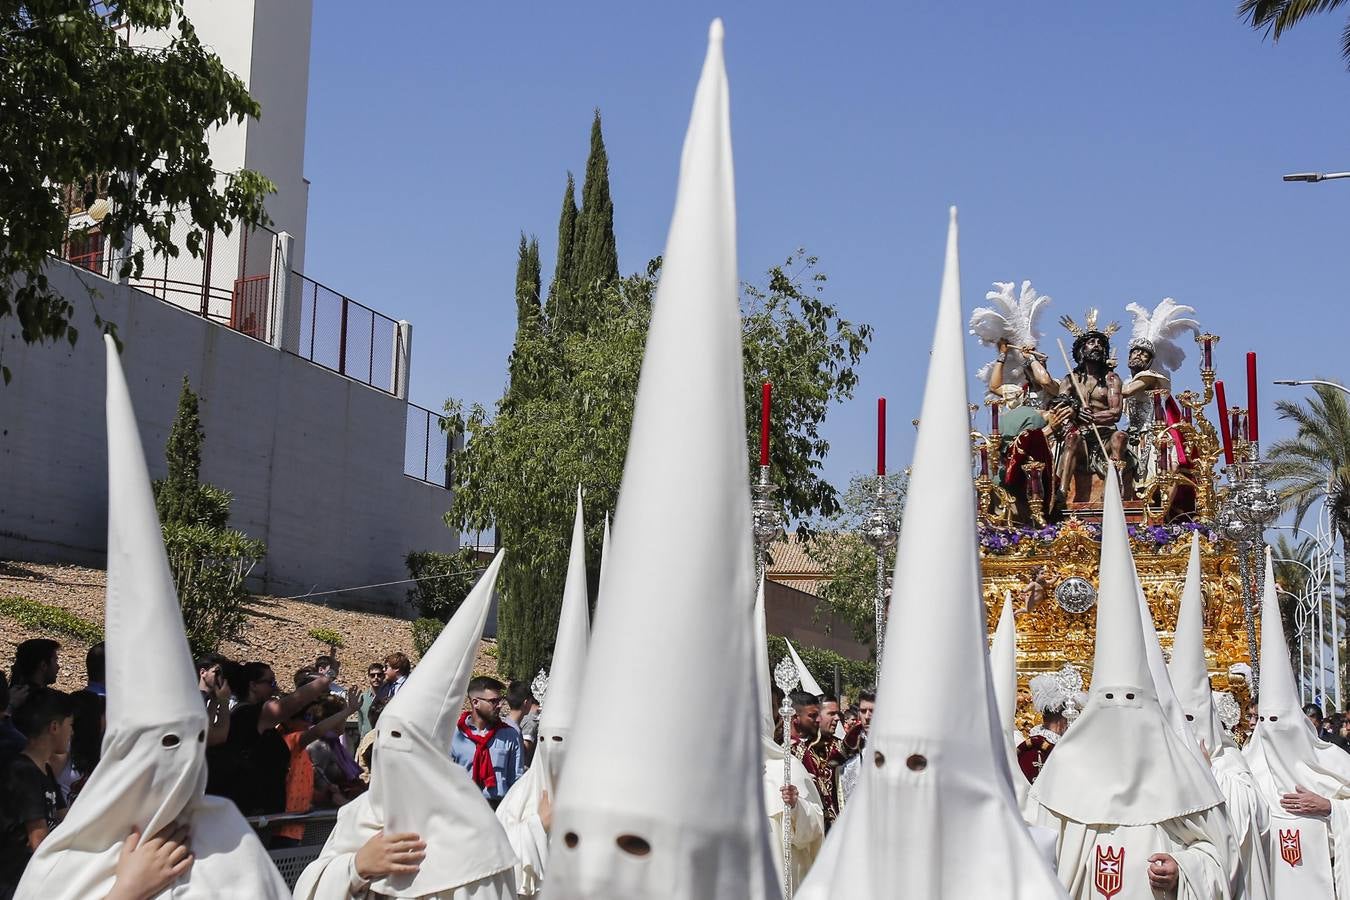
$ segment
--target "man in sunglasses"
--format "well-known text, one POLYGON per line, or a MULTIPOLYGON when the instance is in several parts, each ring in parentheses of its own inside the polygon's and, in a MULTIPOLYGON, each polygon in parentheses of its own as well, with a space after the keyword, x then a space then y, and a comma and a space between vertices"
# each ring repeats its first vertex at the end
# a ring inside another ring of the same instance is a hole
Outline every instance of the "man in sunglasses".
POLYGON ((504 724, 499 714, 505 685, 491 676, 477 676, 468 685, 468 709, 461 715, 451 740, 451 756, 455 763, 465 768, 491 807, 495 810, 508 790, 524 773, 523 750, 519 731, 504 724))
POLYGON ((386 666, 381 662, 377 661, 370 664, 368 668, 368 678, 367 689, 361 694, 358 709, 358 741, 364 738, 375 727, 371 715, 371 708, 373 704, 380 695, 386 676, 386 666))

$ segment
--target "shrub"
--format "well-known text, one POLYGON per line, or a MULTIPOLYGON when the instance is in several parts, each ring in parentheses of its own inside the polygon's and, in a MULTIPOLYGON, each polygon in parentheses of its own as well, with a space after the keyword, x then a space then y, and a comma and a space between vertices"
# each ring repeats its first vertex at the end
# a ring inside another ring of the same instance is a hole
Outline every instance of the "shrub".
MULTIPOLYGON (((839 666, 841 684, 845 695, 854 696, 860 689, 873 689, 876 683, 876 667, 873 662, 848 659, 832 651, 794 644, 803 662, 823 688, 828 690, 832 688, 834 667, 839 666)), ((769 635, 768 640, 768 649, 771 669, 783 657, 787 655, 786 643, 781 636, 769 635)))
POLYGON ((308 636, 322 644, 328 645, 330 655, 335 656, 337 651, 345 648, 345 641, 341 633, 334 629, 323 627, 318 627, 308 630, 308 636))
POLYGON ((194 658, 216 651, 222 642, 238 636, 246 618, 246 606, 249 596, 244 587, 244 581, 265 552, 264 544, 236 531, 209 528, 202 525, 167 524, 162 528, 166 549, 180 603, 187 638, 194 658))
POLYGON ((410 552, 405 559, 410 576, 418 582, 408 592, 409 601, 423 618, 436 619, 443 623, 449 620, 473 588, 482 568, 473 549, 466 547, 453 554, 425 551, 410 552))
POLYGON ((419 660, 424 656, 444 628, 445 623, 438 619, 424 617, 416 620, 412 623, 412 637, 414 650, 419 660))
POLYGON ((63 608, 18 596, 0 597, 0 613, 26 627, 59 632, 91 644, 104 640, 103 629, 101 625, 89 621, 63 608))

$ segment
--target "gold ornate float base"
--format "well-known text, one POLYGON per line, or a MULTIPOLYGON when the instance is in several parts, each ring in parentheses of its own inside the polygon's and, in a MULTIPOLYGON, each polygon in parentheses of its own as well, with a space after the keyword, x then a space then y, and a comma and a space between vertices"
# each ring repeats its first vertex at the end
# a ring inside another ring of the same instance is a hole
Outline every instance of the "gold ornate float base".
MULTIPOLYGON (((1081 520, 1070 519, 1051 543, 1024 541, 1009 552, 983 552, 983 596, 990 616, 990 634, 996 625, 1006 591, 1019 603, 1017 663, 1020 695, 1030 677, 1071 664, 1081 669, 1085 683, 1090 682, 1096 635, 1096 605, 1081 614, 1068 612, 1055 600, 1055 588, 1071 576, 1085 579, 1097 589, 1100 545, 1081 520), (1024 597, 1030 581, 1038 578, 1046 588, 1043 598, 1027 611, 1024 597)), ((1246 695, 1245 684, 1230 683, 1227 670, 1236 663, 1249 663, 1241 585, 1235 546, 1224 540, 1212 540, 1201 536, 1206 658, 1215 690, 1235 690, 1240 700, 1246 695)), ((1150 540, 1132 540, 1137 569, 1161 644, 1169 658, 1188 562, 1190 541, 1188 534, 1161 545, 1150 540)), ((1019 724, 1030 722, 1029 706, 1019 702, 1019 724)))

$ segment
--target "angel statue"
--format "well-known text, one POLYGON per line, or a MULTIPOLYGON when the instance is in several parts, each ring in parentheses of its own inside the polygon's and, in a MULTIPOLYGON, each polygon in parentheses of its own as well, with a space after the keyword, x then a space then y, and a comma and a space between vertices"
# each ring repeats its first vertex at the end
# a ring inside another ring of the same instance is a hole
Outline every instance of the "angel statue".
POLYGON ((1035 349, 1042 335, 1036 323, 1051 297, 1037 294, 1028 279, 1021 283, 1020 296, 1015 295, 1015 282, 996 282, 985 298, 992 305, 975 309, 969 323, 970 332, 980 338, 982 343, 996 348, 998 356, 979 370, 977 376, 989 386, 989 401, 1000 405, 999 440, 994 466, 997 480, 1014 497, 1016 520, 1024 522, 1032 519, 1031 504, 1041 504, 1036 517, 1043 521, 1050 515, 1055 494, 1053 456, 1049 442, 1050 434, 1068 418, 1068 411, 1045 412, 1045 396, 1034 370, 1044 373, 1044 358, 1035 349))
POLYGON ((1185 350, 1176 340, 1187 332, 1199 334, 1199 322, 1193 317, 1195 310, 1191 306, 1179 304, 1171 298, 1164 298, 1152 312, 1135 302, 1128 303, 1126 308, 1133 318, 1132 337, 1130 342, 1127 363, 1131 376, 1122 387, 1130 443, 1137 459, 1141 461, 1136 477, 1138 481, 1145 481, 1155 473, 1157 462, 1150 443, 1150 427, 1154 422, 1153 391, 1171 391, 1170 373, 1178 368, 1185 359, 1185 350))

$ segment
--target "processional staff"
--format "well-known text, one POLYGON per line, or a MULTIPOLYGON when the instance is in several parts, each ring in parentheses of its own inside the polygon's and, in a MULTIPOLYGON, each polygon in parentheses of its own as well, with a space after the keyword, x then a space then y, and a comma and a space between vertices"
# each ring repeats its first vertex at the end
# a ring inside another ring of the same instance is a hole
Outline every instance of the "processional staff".
MULTIPOLYGON (((790 694, 800 684, 800 674, 789 656, 784 656, 776 666, 774 672, 774 681, 783 694, 783 699, 779 709, 783 732, 782 740, 783 758, 783 788, 791 786, 791 763, 792 757, 790 716, 793 710, 790 694)), ((792 873, 792 809, 784 802, 781 832, 783 859, 783 892, 785 900, 790 900, 793 894, 792 873)))

